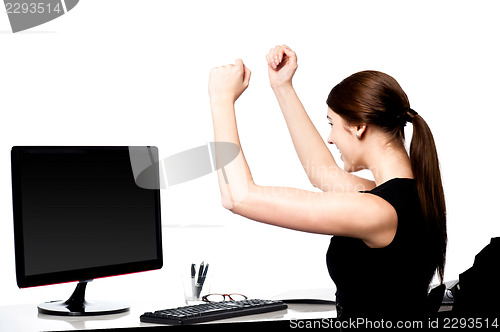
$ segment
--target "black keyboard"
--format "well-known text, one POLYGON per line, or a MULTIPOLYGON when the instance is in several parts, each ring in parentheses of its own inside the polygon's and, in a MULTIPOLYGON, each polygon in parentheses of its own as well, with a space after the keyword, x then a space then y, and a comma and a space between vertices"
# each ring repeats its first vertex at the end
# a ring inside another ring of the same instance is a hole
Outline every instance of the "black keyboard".
POLYGON ((199 323, 235 317, 281 310, 287 309, 287 305, 281 301, 274 300, 246 299, 248 300, 218 302, 199 304, 170 309, 160 310, 153 312, 147 312, 140 316, 140 321, 149 323, 170 324, 178 325, 199 323))

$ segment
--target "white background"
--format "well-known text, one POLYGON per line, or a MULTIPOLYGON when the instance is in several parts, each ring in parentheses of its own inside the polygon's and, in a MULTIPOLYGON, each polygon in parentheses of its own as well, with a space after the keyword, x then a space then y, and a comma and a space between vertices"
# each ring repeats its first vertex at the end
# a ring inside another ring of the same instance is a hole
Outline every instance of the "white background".
MULTIPOLYGON (((384 71, 397 79, 409 97, 412 106, 428 123, 434 134, 440 158, 447 204, 449 244, 445 280, 452 280, 472 265, 475 254, 500 233, 498 210, 498 147, 500 52, 498 45, 500 26, 498 1, 240 1, 82 0, 73 10, 58 19, 22 33, 12 34, 6 13, 0 13, 0 234, 0 304, 40 302, 68 297, 75 285, 69 284, 19 290, 16 285, 12 217, 10 150, 13 145, 157 145, 162 158, 206 143, 214 139, 207 91, 208 74, 212 67, 227 64, 240 56, 252 71, 251 85, 237 103, 238 126, 244 151, 255 180, 260 185, 293 186, 312 190, 296 156, 278 105, 269 86, 265 56, 271 47, 285 43, 297 52, 299 65, 294 81, 295 87, 312 120, 326 140, 329 129, 326 118, 326 97, 333 86, 352 73, 367 69, 384 71)), ((290 231, 256 223, 232 214, 221 207, 216 173, 161 191, 165 265, 160 271, 97 280, 88 289, 104 298, 167 297, 175 295, 153 292, 151 283, 158 280, 175 284, 182 269, 204 259, 213 266, 214 286, 225 292, 241 292, 253 297, 270 297, 290 290, 313 289, 335 289, 326 269, 325 256, 330 237, 290 231)))

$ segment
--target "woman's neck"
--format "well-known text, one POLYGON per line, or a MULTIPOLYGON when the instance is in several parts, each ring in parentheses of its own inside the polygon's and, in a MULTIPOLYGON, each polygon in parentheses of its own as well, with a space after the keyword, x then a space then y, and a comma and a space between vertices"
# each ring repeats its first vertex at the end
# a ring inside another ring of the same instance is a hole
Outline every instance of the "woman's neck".
POLYGON ((410 159, 403 144, 387 144, 377 149, 373 149, 368 158, 368 167, 371 171, 374 177, 375 182, 377 186, 393 178, 413 178, 413 174, 410 159))

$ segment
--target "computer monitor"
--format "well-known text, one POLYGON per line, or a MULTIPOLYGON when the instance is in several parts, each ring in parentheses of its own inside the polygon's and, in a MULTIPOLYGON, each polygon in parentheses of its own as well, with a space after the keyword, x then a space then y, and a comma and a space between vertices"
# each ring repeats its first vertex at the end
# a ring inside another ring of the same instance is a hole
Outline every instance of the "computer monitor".
POLYGON ((79 282, 73 295, 66 301, 42 303, 38 308, 40 313, 60 315, 94 315, 120 313, 130 310, 128 304, 112 303, 89 303, 84 300, 87 282, 96 278, 132 273, 162 268, 162 251, 159 185, 146 189, 137 185, 131 157, 133 153, 136 163, 139 155, 150 160, 141 161, 143 165, 148 165, 148 182, 159 181, 158 152, 157 147, 51 146, 15 146, 11 150, 14 230, 17 284, 21 288, 76 281, 79 282))

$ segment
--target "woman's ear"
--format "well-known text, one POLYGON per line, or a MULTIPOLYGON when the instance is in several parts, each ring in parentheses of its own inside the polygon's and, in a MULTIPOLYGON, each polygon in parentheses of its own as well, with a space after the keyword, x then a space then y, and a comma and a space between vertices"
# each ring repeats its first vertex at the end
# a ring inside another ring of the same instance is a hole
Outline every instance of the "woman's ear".
POLYGON ((354 132, 357 139, 361 139, 366 130, 367 126, 365 125, 358 125, 354 127, 354 132))

